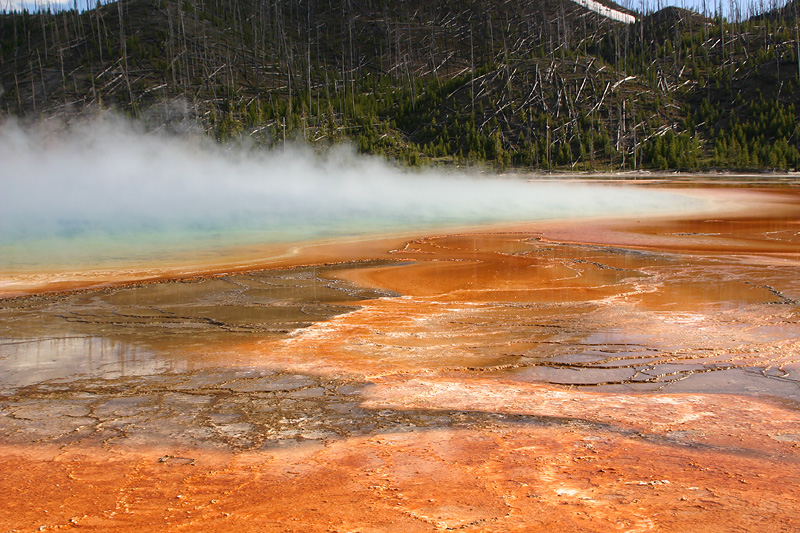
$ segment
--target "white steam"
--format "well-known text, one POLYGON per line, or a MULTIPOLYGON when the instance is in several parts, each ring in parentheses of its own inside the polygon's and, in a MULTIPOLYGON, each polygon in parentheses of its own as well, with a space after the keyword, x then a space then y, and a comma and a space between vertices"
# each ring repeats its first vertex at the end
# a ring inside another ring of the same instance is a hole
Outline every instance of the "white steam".
POLYGON ((299 146, 269 151, 243 148, 226 148, 198 137, 143 133, 124 120, 104 118, 58 129, 22 127, 10 120, 0 125, 0 268, 53 259, 34 258, 35 252, 71 250, 74 261, 91 248, 97 262, 103 259, 103 245, 109 250, 107 260, 124 260, 127 255, 179 245, 206 247, 246 243, 286 241, 429 226, 464 225, 515 219, 535 219, 672 209, 686 198, 672 198, 642 189, 532 182, 521 179, 492 179, 431 172, 407 173, 379 159, 358 156, 345 147, 321 154, 299 146))

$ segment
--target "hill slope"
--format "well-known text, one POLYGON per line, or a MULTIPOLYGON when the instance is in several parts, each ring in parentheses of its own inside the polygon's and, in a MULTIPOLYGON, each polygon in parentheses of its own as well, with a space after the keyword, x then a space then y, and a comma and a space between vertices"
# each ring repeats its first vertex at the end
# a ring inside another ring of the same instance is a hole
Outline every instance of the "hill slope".
MULTIPOLYGON (((0 112, 11 115, 78 114, 99 107, 112 107, 159 124, 185 119, 198 120, 215 136, 247 135, 268 145, 298 136, 315 143, 352 139, 364 152, 379 153, 413 164, 423 161, 450 163, 488 162, 499 167, 595 169, 622 168, 796 168, 800 163, 796 104, 800 95, 800 53, 794 3, 735 25, 672 7, 641 17, 633 24, 619 23, 569 0, 448 0, 392 2, 381 0, 193 0, 122 0, 82 13, 0 15, 0 41, 2 45, 0 112)), ((632 14, 616 5, 605 3, 619 12, 632 14)))

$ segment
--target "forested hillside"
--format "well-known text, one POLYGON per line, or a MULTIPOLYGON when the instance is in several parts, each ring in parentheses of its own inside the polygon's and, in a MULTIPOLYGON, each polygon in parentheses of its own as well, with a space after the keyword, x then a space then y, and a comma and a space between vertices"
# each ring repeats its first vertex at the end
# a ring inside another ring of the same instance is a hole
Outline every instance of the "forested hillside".
POLYGON ((800 33, 798 29, 798 0, 780 8, 759 9, 753 17, 710 18, 675 7, 645 14, 630 12, 610 2, 605 5, 637 18, 631 25, 611 20, 570 0, 442 0, 390 2, 382 0, 121 0, 84 12, 0 14, 0 115, 76 117, 96 109, 111 108, 160 126, 195 120, 220 141, 243 135, 270 146, 292 138, 320 144, 351 140, 365 153, 381 154, 408 164, 486 164, 499 168, 598 170, 623 169, 793 169, 800 166, 800 123, 797 116, 800 97, 800 33))

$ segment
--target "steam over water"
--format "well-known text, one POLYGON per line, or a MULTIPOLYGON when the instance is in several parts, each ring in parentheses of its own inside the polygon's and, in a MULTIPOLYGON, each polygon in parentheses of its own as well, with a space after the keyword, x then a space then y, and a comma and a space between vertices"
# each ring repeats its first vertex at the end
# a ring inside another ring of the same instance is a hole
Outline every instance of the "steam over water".
POLYGON ((268 151, 255 149, 222 147, 199 137, 144 133, 123 120, 104 118, 55 131, 41 126, 24 128, 9 120, 0 125, 0 269, 11 270, 56 266, 114 265, 160 258, 169 253, 259 243, 284 242, 412 229, 469 225, 510 220, 530 220, 660 211, 687 207, 686 196, 642 189, 527 181, 521 178, 490 178, 432 171, 406 172, 379 159, 357 156, 349 148, 336 148, 323 154, 298 146, 268 151))

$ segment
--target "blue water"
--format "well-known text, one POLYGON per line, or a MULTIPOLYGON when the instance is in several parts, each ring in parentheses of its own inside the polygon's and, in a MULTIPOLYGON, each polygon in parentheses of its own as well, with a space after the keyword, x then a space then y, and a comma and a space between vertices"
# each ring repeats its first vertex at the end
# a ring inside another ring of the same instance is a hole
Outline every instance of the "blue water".
POLYGON ((138 131, 133 124, 108 116, 54 132, 44 127, 25 129, 10 121, 0 125, 0 271, 124 266, 128 264, 210 255, 238 246, 259 245, 502 222, 662 212, 692 207, 700 202, 681 194, 645 188, 529 180, 519 177, 482 177, 456 172, 407 172, 380 159, 361 157, 342 146, 322 153, 301 146, 271 151, 219 146, 203 138, 168 136, 138 131))
POLYGON ((418 175, 385 186, 383 191, 369 187, 357 193, 329 193, 316 197, 310 192, 296 196, 283 191, 278 195, 267 190, 249 192, 246 201, 231 203, 231 198, 221 199, 219 205, 192 209, 179 202, 161 213, 145 210, 118 209, 34 217, 12 221, 0 216, 0 269, 4 271, 34 270, 56 268, 113 267, 133 263, 169 261, 170 257, 219 253, 238 246, 299 242, 329 238, 478 225, 511 221, 526 221, 633 214, 649 214, 698 207, 699 201, 675 192, 618 186, 527 181, 519 179, 436 178, 431 184, 418 175), (395 189, 400 186, 409 188, 402 192, 395 189))

